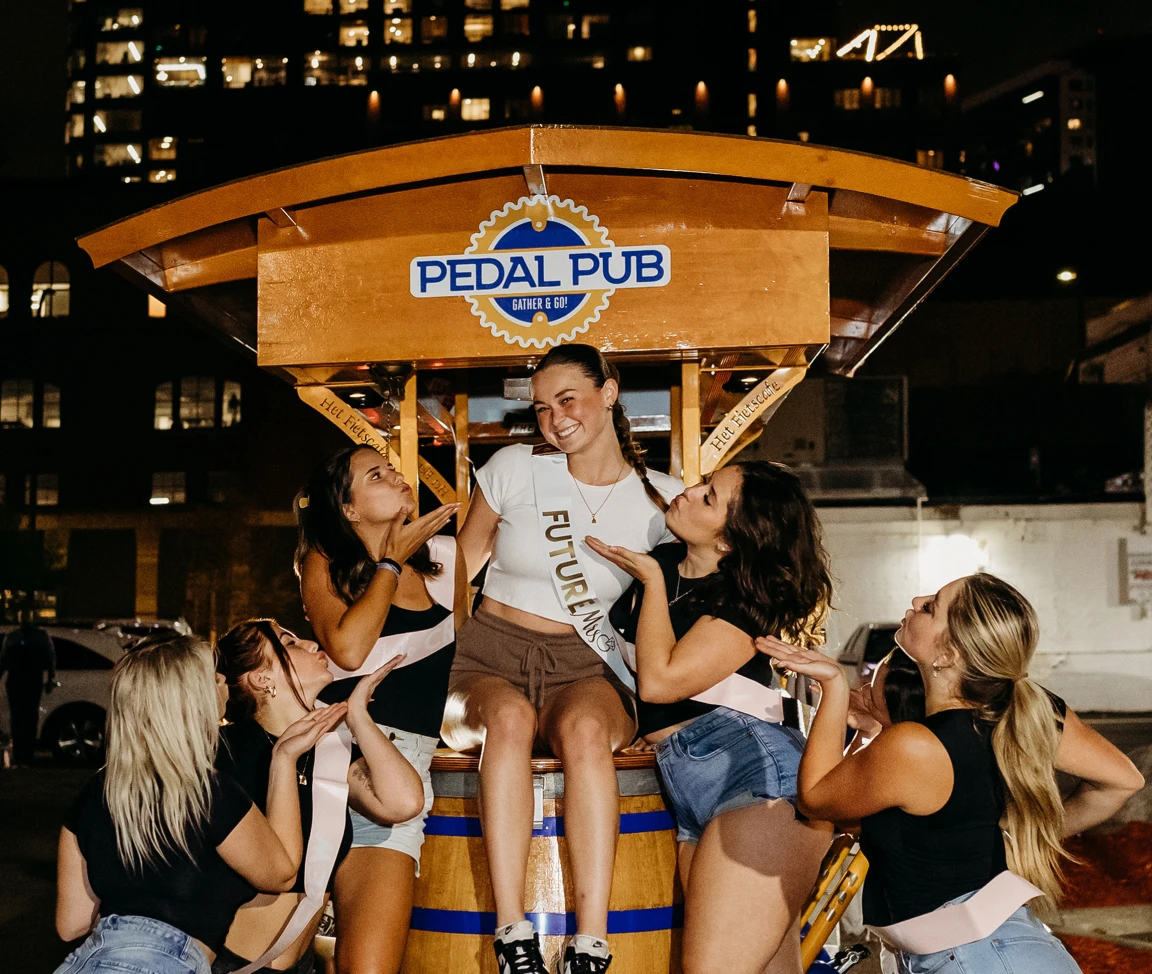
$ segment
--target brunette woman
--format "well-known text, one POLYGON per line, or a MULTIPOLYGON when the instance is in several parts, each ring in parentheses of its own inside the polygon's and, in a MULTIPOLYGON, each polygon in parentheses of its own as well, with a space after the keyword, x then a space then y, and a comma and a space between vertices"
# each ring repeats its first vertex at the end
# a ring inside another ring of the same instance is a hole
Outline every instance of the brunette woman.
MULTIPOLYGON (((228 725, 222 728, 217 767, 239 783, 259 807, 264 805, 275 742, 284 729, 314 710, 317 694, 334 680, 326 657, 315 642, 300 638, 268 618, 240 622, 218 641, 217 670, 225 675, 229 692, 228 725)), ((396 658, 360 680, 347 702, 346 723, 356 741, 357 758, 348 769, 348 805, 367 818, 383 824, 407 820, 419 814, 425 801, 420 776, 382 733, 368 713, 369 701, 382 680, 400 660, 396 658)), ((213 967, 213 974, 222 974, 239 969, 264 953, 304 897, 305 867, 303 863, 292 891, 276 896, 258 896, 239 911, 213 967)), ((352 845, 353 827, 346 807, 336 822, 317 823, 325 832, 314 835, 313 792, 317 753, 314 748, 300 757, 296 768, 306 857, 310 841, 339 846, 323 884, 330 892, 333 878, 352 845)), ((322 901, 295 940, 281 955, 270 960, 263 970, 310 974, 314 968, 311 946, 323 907, 322 901)))
POLYGON ((305 609, 337 680, 320 695, 328 704, 351 698, 361 677, 396 656, 404 657, 367 704, 369 716, 423 780, 424 802, 418 814, 392 825, 382 825, 352 807, 353 847, 336 875, 333 897, 337 923, 337 971, 359 974, 395 974, 399 969, 406 942, 426 816, 433 800, 429 766, 438 741, 455 643, 455 629, 468 614, 467 583, 453 537, 435 536, 458 507, 448 504, 411 523, 404 523, 415 507, 412 491, 386 459, 368 447, 349 447, 338 451, 315 471, 297 501, 299 539, 297 566, 305 609))
POLYGON ((783 706, 768 661, 757 654, 753 637, 772 632, 807 643, 823 640, 820 629, 832 591, 817 517, 797 478, 784 468, 764 461, 726 466, 674 499, 665 520, 679 541, 644 555, 589 537, 588 545, 638 579, 614 609, 613 621, 635 645, 641 733, 655 748, 659 769, 677 821, 680 874, 685 893, 683 968, 686 974, 705 972, 801 972, 798 915, 832 835, 829 825, 798 820, 794 809, 796 774, 804 742, 799 732, 782 724, 783 706))
POLYGON ((925 718, 894 723, 863 749, 845 758, 842 749, 850 693, 839 665, 817 652, 765 638, 757 646, 791 669, 820 681, 822 696, 799 773, 800 808, 809 815, 838 820, 861 820, 861 846, 871 865, 864 889, 864 919, 893 951, 902 974, 1010 971, 1039 974, 1079 971, 1077 965, 1026 904, 1052 905, 1059 895, 1063 838, 1108 819, 1144 781, 1130 761, 1068 709, 1027 677, 1039 630, 1033 608, 1015 588, 990 574, 978 574, 952 581, 934 595, 915 598, 897 634, 897 643, 919 667, 925 689, 925 718), (1062 802, 1053 769, 1081 778, 1080 786, 1062 802))
POLYGON ((124 655, 113 670, 108 718, 106 766, 87 784, 71 811, 59 838, 56 928, 62 938, 70 941, 93 931, 57 970, 57 974, 135 970, 161 974, 207 974, 238 907, 257 889, 275 893, 291 888, 301 859, 302 839, 295 767, 298 759, 343 717, 343 707, 309 715, 287 727, 271 751, 265 818, 237 783, 213 770, 221 711, 211 649, 192 638, 143 644, 124 655))
POLYGON ((458 751, 481 747, 481 819, 497 913, 495 947, 500 973, 534 974, 545 971, 537 936, 523 909, 533 811, 531 753, 539 741, 563 761, 565 776, 565 826, 575 892, 577 932, 563 959, 564 974, 603 972, 608 967, 607 916, 618 830, 619 797, 612 753, 634 740, 636 723, 630 677, 604 616, 630 580, 625 572, 584 547, 579 541, 592 530, 645 552, 667 538, 662 512, 682 485, 672 477, 647 471, 620 404, 618 373, 592 345, 570 344, 556 347, 541 360, 532 379, 532 397, 541 433, 551 450, 534 455, 532 447, 517 444, 498 451, 480 471, 460 543, 472 576, 490 559, 480 610, 460 633, 444 736, 458 751))

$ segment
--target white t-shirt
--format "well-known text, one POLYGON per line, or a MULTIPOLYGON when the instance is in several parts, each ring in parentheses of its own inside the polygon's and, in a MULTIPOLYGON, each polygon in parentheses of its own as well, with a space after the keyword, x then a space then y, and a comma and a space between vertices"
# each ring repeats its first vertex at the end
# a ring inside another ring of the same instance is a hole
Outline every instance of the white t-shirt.
MULTIPOLYGON (((548 559, 535 505, 532 446, 521 444, 501 448, 475 476, 488 504, 500 518, 483 594, 503 604, 559 622, 571 623, 571 615, 561 604, 550 579, 548 559)), ((660 544, 676 539, 666 527, 663 514, 649 499, 635 470, 613 487, 579 484, 579 489, 588 505, 581 501, 574 479, 571 489, 572 534, 591 585, 604 606, 609 608, 631 584, 631 576, 594 553, 582 540, 588 535, 644 553, 660 544), (597 523, 593 525, 589 507, 596 512, 597 523)), ((649 469, 649 481, 667 501, 685 490, 679 479, 649 469)))

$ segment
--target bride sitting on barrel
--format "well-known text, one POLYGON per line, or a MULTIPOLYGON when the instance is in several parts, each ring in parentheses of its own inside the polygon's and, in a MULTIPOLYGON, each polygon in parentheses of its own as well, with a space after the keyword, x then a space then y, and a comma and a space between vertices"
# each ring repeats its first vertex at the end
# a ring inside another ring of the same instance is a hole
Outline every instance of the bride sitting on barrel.
POLYGON ((497 912, 495 949, 501 974, 545 974, 537 932, 525 917, 524 898, 533 816, 532 749, 541 741, 563 762, 565 778, 565 829, 575 891, 576 933, 563 958, 563 974, 600 974, 608 969, 607 921, 619 822, 619 792, 612 753, 631 743, 637 732, 632 680, 607 621, 608 610, 630 581, 627 573, 589 551, 579 540, 594 531, 643 551, 669 539, 662 512, 683 486, 671 476, 647 471, 619 401, 618 373, 593 346, 572 343, 555 348, 541 360, 531 382, 539 428, 551 451, 516 444, 500 450, 477 474, 477 489, 458 541, 473 577, 491 556, 480 610, 459 631, 443 737, 457 751, 483 747, 480 773, 482 827, 497 912))

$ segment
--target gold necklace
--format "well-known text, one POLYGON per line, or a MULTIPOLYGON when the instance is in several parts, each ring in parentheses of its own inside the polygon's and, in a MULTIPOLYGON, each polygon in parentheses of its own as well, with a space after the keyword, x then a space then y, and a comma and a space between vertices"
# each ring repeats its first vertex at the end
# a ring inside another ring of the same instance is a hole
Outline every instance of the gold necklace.
POLYGON ((573 476, 573 482, 581 499, 591 516, 591 523, 597 524, 597 514, 604 508, 614 491, 615 487, 621 480, 621 475, 628 464, 626 458, 623 462, 619 471, 617 480, 613 482, 610 489, 603 502, 593 511, 580 489, 579 481, 573 476))

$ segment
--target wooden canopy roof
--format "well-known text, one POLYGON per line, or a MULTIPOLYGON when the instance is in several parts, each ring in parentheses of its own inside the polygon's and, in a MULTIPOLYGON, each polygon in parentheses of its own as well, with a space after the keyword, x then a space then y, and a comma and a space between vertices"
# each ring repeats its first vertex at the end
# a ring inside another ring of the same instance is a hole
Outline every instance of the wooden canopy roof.
MULTIPOLYGON (((493 253, 506 262, 509 245, 497 239, 515 217, 543 205, 537 231, 549 220, 583 222, 588 267, 628 269, 626 249, 667 254, 669 276, 658 285, 622 286, 563 299, 587 321, 578 339, 643 360, 763 354, 776 365, 807 364, 823 350, 827 369, 849 376, 1016 199, 1016 194, 984 183, 883 158, 802 143, 720 135, 616 128, 525 126, 416 142, 335 157, 230 182, 137 214, 79 238, 97 268, 111 264, 161 299, 242 344, 264 365, 294 375, 299 382, 324 382, 346 368, 397 361, 428 367, 527 362, 555 342, 524 340, 511 317, 504 325, 487 321, 514 301, 477 294, 434 296, 417 293, 416 260, 439 255, 493 253)), ((535 255, 558 248, 552 238, 535 255)))

